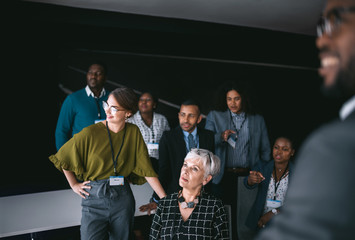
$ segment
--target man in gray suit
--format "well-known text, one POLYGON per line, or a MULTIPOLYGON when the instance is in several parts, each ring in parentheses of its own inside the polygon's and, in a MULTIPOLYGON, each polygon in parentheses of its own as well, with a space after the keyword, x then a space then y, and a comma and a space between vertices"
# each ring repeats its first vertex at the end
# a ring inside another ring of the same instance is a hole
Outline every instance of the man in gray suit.
POLYGON ((355 0, 328 0, 322 20, 318 26, 318 36, 316 44, 320 51, 321 67, 318 72, 324 79, 324 92, 328 95, 337 96, 344 99, 344 104, 340 111, 340 120, 334 122, 322 127, 310 136, 302 148, 299 154, 295 171, 289 187, 288 193, 282 213, 275 217, 269 228, 261 232, 257 239, 285 239, 289 240, 296 239, 306 240, 311 239, 355 239, 355 193, 354 189, 355 177, 355 41, 355 0))

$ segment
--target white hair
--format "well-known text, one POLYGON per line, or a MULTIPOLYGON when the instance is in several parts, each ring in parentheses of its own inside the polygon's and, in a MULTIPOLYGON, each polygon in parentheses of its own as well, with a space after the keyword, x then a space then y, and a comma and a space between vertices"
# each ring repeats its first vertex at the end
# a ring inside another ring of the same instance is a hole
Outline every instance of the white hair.
POLYGON ((189 159, 197 159, 201 161, 205 171, 205 176, 206 178, 209 174, 213 177, 215 177, 220 171, 220 158, 209 151, 205 149, 201 149, 193 148, 187 154, 184 160, 189 159))

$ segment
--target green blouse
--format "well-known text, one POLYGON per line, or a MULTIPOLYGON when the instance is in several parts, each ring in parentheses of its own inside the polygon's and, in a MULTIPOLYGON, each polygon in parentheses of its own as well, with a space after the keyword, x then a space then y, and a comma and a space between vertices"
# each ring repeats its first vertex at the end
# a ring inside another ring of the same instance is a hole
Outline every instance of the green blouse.
MULTIPOLYGON (((99 122, 83 129, 82 131, 76 134, 67 142, 62 146, 56 154, 49 157, 50 160, 60 172, 63 169, 74 172, 78 180, 86 181, 88 180, 92 181, 104 179, 108 179, 110 176, 114 176, 114 167, 108 133, 106 127, 103 122, 99 122)), ((146 182, 145 177, 158 177, 154 171, 151 164, 146 145, 138 127, 134 124, 126 123, 126 134, 122 150, 118 158, 116 168, 118 175, 126 177, 131 182, 135 184, 142 184, 146 182)), ((116 133, 110 131, 113 147, 114 145, 114 156, 116 157, 122 142, 124 133, 124 129, 116 133)))

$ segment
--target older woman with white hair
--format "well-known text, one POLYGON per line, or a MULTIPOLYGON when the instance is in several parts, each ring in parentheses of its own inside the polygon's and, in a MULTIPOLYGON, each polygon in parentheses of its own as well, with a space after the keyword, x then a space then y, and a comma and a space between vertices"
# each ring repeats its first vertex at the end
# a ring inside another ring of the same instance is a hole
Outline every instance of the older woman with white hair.
POLYGON ((227 216, 222 201, 211 195, 203 191, 203 186, 207 184, 211 179, 219 173, 220 167, 220 159, 215 155, 207 150, 193 148, 187 155, 184 160, 180 175, 179 184, 182 188, 178 193, 169 194, 166 198, 161 199, 154 217, 150 233, 150 239, 229 239, 228 235, 227 216))

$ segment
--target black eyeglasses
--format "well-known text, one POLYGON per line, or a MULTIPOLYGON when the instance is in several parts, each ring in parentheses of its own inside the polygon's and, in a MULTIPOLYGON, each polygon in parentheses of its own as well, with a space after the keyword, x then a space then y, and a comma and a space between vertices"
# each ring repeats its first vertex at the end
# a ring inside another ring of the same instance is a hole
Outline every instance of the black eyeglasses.
POLYGON ((343 7, 335 8, 329 11, 325 16, 320 19, 317 25, 317 36, 320 37, 326 34, 330 36, 336 31, 339 26, 343 21, 342 14, 347 13, 355 12, 355 6, 351 6, 353 7, 343 7))

